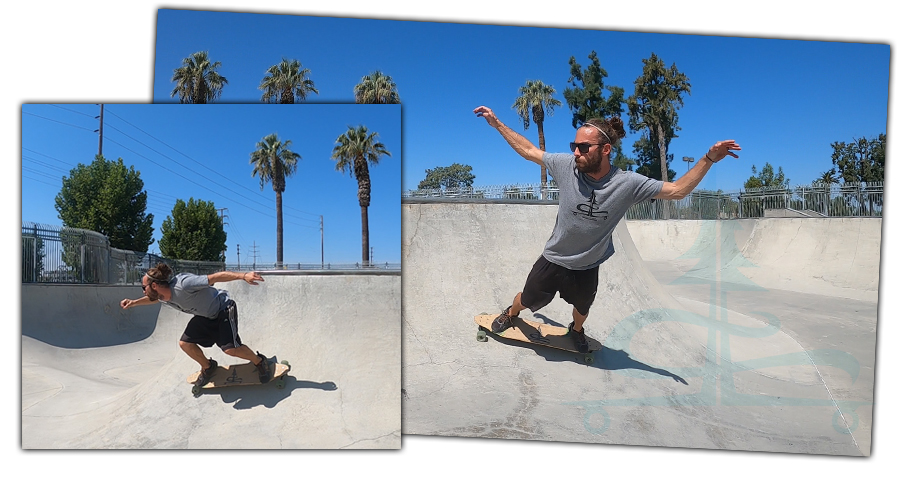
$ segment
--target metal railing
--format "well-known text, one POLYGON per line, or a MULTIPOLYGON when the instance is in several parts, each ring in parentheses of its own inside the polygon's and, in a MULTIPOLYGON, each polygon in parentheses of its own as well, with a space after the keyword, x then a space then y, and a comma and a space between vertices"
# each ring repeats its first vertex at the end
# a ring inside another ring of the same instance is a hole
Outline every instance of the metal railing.
MULTIPOLYGON (((776 210, 791 212, 798 216, 857 217, 879 217, 883 216, 884 196, 884 182, 822 184, 785 188, 758 188, 733 191, 707 191, 697 190, 682 200, 648 200, 634 205, 627 211, 626 219, 725 219, 762 217, 776 210)), ((539 184, 529 184, 406 191, 402 197, 406 199, 451 199, 458 198, 481 199, 501 199, 525 201, 558 201, 559 188, 552 182, 543 187, 539 184)))
MULTIPOLYGON (((276 270, 276 264, 227 265, 221 262, 206 262, 170 259, 149 253, 135 252, 111 247, 106 236, 93 231, 27 222, 22 222, 22 283, 70 283, 132 285, 140 284, 144 272, 161 262, 166 263, 177 273, 208 274, 224 270, 276 270)), ((401 270, 398 263, 382 263, 365 265, 361 263, 285 264, 281 270, 367 270, 401 270)))

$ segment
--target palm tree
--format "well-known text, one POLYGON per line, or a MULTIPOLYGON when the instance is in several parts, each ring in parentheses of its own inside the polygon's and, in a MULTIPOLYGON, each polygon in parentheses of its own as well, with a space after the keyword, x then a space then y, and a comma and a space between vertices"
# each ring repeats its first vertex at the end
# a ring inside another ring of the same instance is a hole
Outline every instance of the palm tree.
POLYGON ((264 92, 261 99, 264 102, 270 102, 284 104, 293 104, 297 98, 303 102, 310 93, 319 94, 312 80, 308 78, 310 70, 302 67, 298 60, 288 60, 283 58, 279 64, 269 67, 259 87, 264 92))
POLYGON ((349 171, 351 178, 356 177, 358 184, 358 199, 361 210, 362 230, 362 257, 364 266, 369 266, 369 241, 368 218, 367 210, 371 199, 371 183, 369 173, 369 163, 373 166, 377 165, 381 156, 385 155, 391 156, 382 143, 377 141, 377 132, 369 134, 365 126, 361 125, 355 128, 348 126, 348 131, 338 137, 331 158, 337 161, 336 170, 343 173, 349 171))
POLYGON ((400 99, 397 90, 397 86, 390 76, 384 74, 380 71, 376 71, 371 74, 362 77, 361 82, 354 87, 354 95, 356 104, 400 104, 400 99))
MULTIPOLYGON (((527 80, 525 86, 519 88, 519 96, 512 107, 518 113, 524 124, 524 128, 528 130, 532 118, 538 129, 539 147, 542 151, 546 151, 543 129, 545 114, 552 115, 555 107, 563 105, 560 101, 552 97, 556 90, 552 86, 543 84, 540 80, 535 81, 527 80)), ((542 195, 547 182, 547 171, 545 166, 541 166, 541 177, 542 195)))
POLYGON ((261 191, 267 182, 271 182, 276 195, 277 242, 276 246, 277 268, 281 268, 283 264, 283 233, 282 210, 282 194, 285 189, 285 178, 292 175, 296 171, 297 161, 301 159, 300 155, 290 150, 291 140, 280 141, 275 133, 264 137, 256 146, 257 150, 251 153, 250 163, 253 167, 252 176, 259 176, 261 191))
POLYGON ((223 87, 227 84, 227 79, 218 73, 217 69, 221 67, 221 62, 211 62, 207 52, 203 51, 194 53, 188 57, 183 59, 181 67, 175 69, 171 81, 175 82, 176 86, 171 93, 171 97, 179 96, 180 104, 205 104, 218 99, 221 95, 223 87))

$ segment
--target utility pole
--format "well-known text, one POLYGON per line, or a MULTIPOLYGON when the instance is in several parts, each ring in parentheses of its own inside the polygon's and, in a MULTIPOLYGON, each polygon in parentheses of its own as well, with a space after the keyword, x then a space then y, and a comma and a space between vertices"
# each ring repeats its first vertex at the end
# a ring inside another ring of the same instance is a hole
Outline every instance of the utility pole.
POLYGON ((240 244, 238 244, 236 245, 237 249, 237 261, 238 269, 240 272, 240 244))
MULTIPOLYGON (((220 220, 222 224, 223 230, 227 224, 225 220, 227 216, 225 212, 227 211, 227 208, 221 208, 216 210, 219 212, 220 220)), ((226 252, 223 248, 222 252, 222 256, 223 260, 224 260, 226 252)))
POLYGON ((98 155, 102 156, 103 132, 103 128, 104 122, 103 118, 104 110, 104 104, 99 104, 100 108, 100 115, 95 117, 95 119, 99 119, 99 130, 95 130, 95 132, 99 132, 99 138, 98 155))
POLYGON ((258 256, 258 249, 254 239, 254 242, 251 251, 251 255, 253 259, 253 269, 255 272, 256 268, 256 263, 258 256))
POLYGON ((324 219, 323 215, 320 215, 320 224, 321 246, 321 267, 324 271, 324 219))

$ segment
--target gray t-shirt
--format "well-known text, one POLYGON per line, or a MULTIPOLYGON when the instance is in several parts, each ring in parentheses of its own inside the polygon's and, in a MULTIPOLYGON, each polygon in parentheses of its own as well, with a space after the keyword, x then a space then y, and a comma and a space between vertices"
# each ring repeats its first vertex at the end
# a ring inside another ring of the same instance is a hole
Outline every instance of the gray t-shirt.
POLYGON ((208 277, 204 275, 198 275, 187 273, 179 273, 169 283, 172 295, 169 301, 159 300, 164 304, 186 313, 214 319, 224 308, 229 298, 227 291, 217 289, 209 285, 208 277))
POLYGON ((574 155, 566 153, 544 153, 543 161, 559 188, 559 208, 555 227, 542 255, 549 261, 572 270, 585 270, 600 265, 614 253, 611 235, 619 221, 624 217, 628 207, 658 195, 664 183, 630 171, 624 171, 613 166, 608 174, 596 182, 576 169, 574 155))

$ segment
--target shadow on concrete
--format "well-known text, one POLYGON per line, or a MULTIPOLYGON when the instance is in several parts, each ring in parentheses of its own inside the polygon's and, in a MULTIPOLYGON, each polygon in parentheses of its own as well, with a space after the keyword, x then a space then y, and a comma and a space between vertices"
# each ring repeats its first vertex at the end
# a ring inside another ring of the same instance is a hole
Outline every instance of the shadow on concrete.
POLYGON ((232 386, 215 389, 204 389, 200 396, 219 395, 224 403, 232 404, 236 410, 245 410, 257 407, 274 408, 279 403, 290 396, 295 389, 317 389, 325 391, 333 391, 338 389, 337 385, 332 381, 318 382, 303 380, 299 380, 285 373, 284 377, 285 385, 281 390, 277 388, 274 381, 261 385, 232 386))
MULTIPOLYGON (((688 385, 685 379, 669 371, 634 360, 626 351, 612 349, 605 346, 600 350, 593 353, 593 363, 585 364, 585 354, 567 351, 547 346, 509 339, 488 332, 488 337, 502 344, 516 347, 530 349, 547 361, 558 362, 572 362, 608 371, 631 369, 640 370, 671 378, 677 382, 688 385)), ((535 314, 534 316, 541 319, 545 323, 552 325, 564 327, 568 325, 561 325, 557 322, 543 315, 535 314)))

